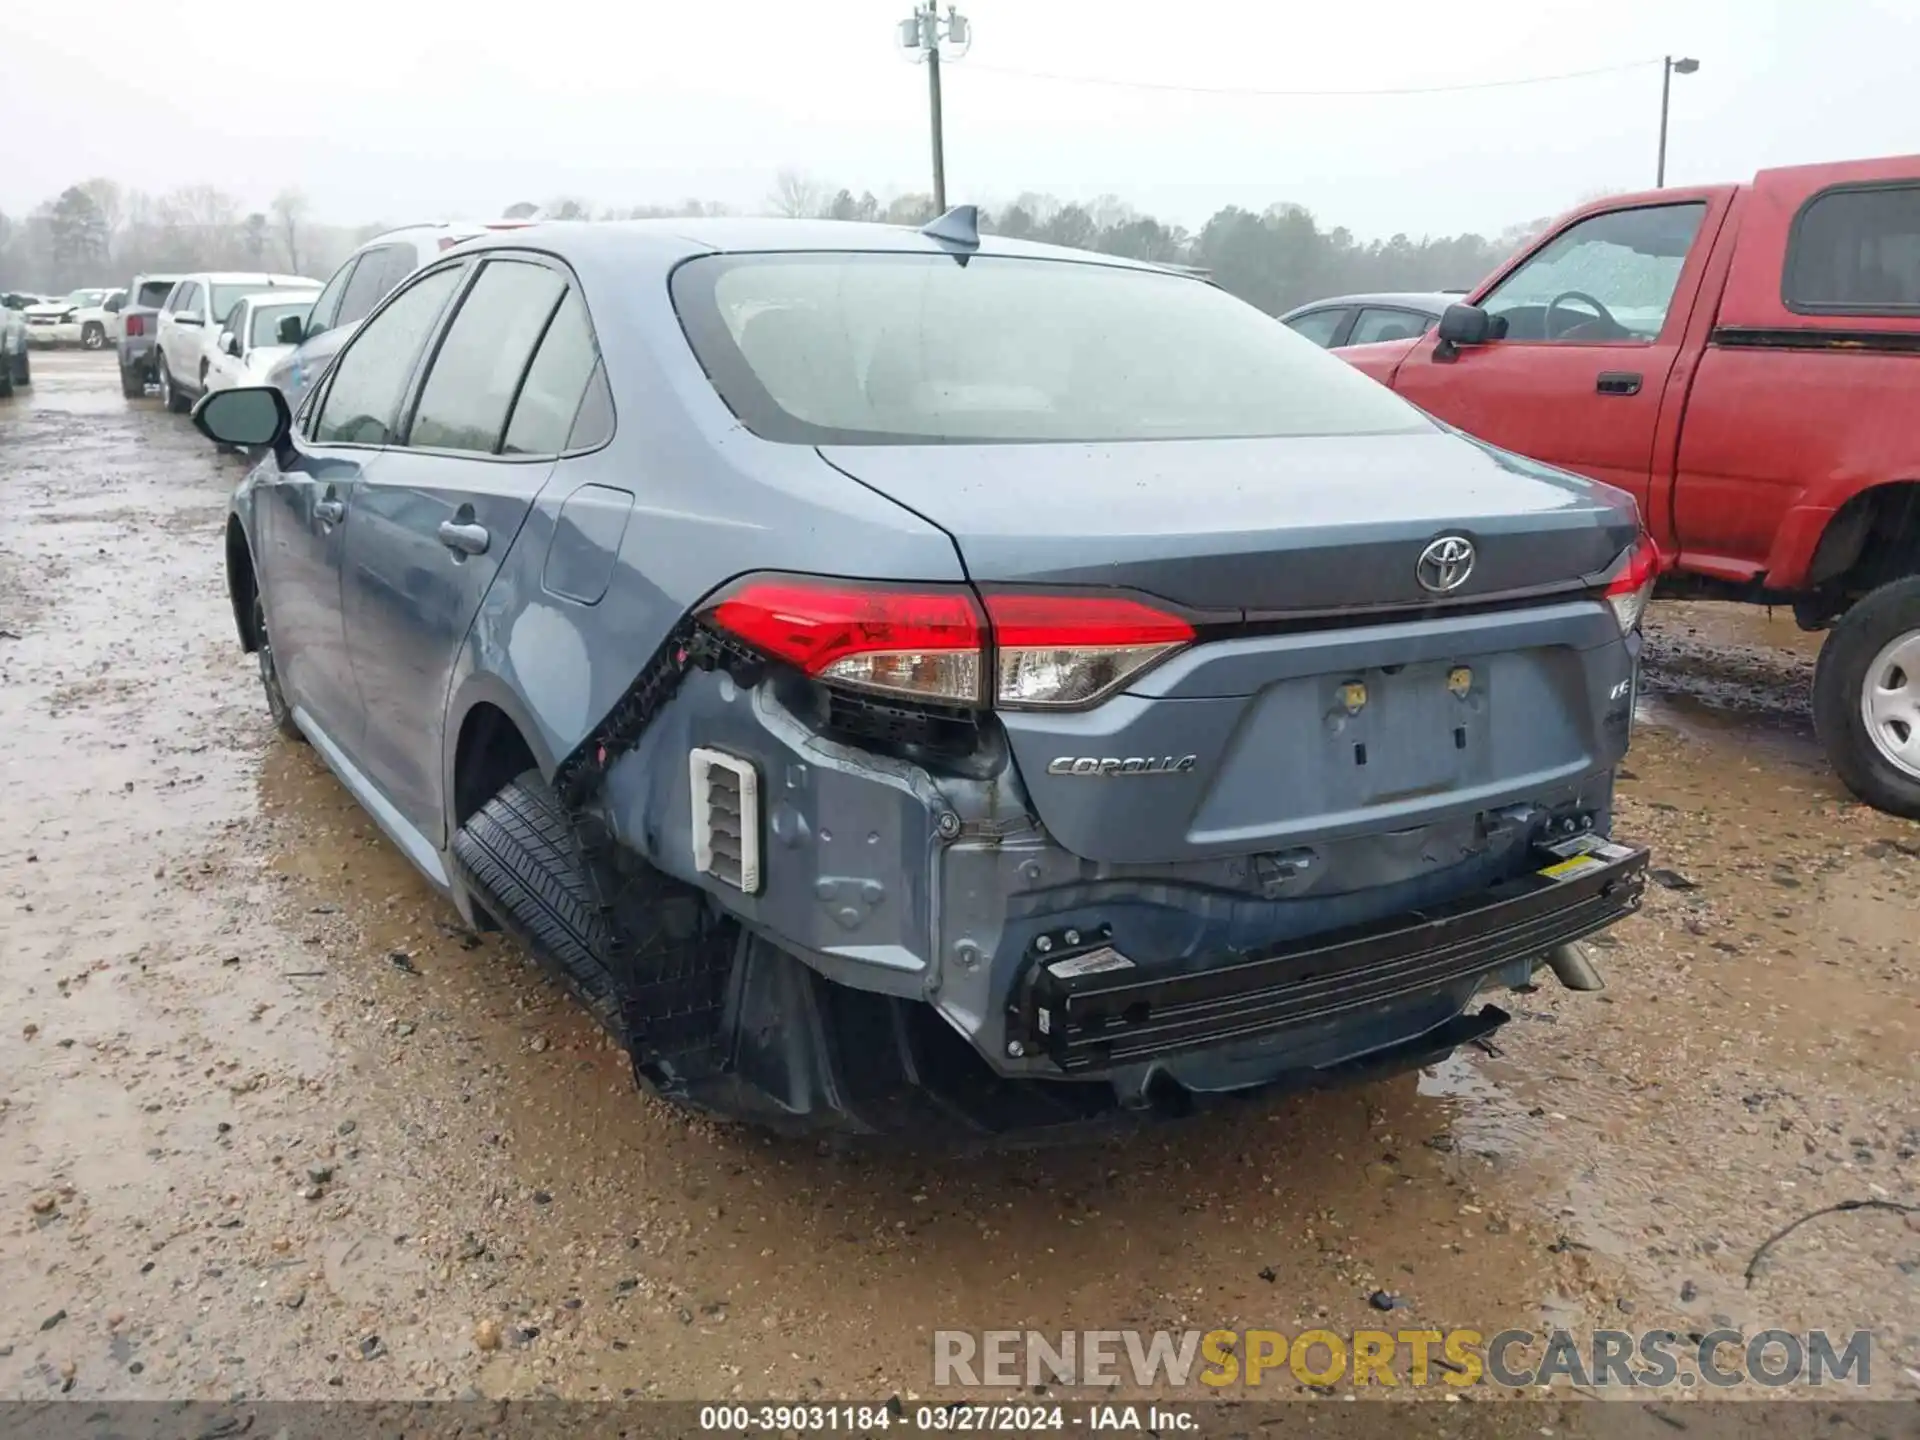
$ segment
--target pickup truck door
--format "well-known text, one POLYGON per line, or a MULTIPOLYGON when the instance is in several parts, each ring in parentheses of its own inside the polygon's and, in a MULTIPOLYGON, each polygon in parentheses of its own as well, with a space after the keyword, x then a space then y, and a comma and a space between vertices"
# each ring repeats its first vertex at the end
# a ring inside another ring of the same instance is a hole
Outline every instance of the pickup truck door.
POLYGON ((1454 347, 1432 340, 1419 341, 1397 371, 1394 389, 1439 418, 1497 446, 1612 484, 1634 495, 1645 516, 1649 510, 1657 422, 1722 208, 1715 193, 1676 191, 1672 200, 1585 213, 1548 237, 1495 281, 1475 302, 1504 326, 1504 336, 1483 345, 1454 347))

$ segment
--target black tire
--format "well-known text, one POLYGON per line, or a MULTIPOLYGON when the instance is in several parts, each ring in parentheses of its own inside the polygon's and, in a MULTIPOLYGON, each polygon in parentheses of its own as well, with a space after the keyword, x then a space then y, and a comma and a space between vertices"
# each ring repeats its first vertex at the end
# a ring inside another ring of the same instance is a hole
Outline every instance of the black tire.
POLYGON ((538 771, 527 771, 507 784, 458 831, 453 850, 467 882, 490 913, 556 971, 603 1026, 620 1037, 620 1010, 614 985, 600 958, 605 946, 605 930, 587 870, 566 814, 538 771))
POLYGON ((277 666, 267 626, 263 603, 256 593, 253 604, 253 626, 256 643, 256 658, 269 712, 279 733, 286 738, 306 743, 306 738, 293 717, 278 679, 277 666))
POLYGON ((0 400, 11 398, 14 392, 14 371, 11 361, 4 365, 0 365, 0 400))
MULTIPOLYGON (((1920 819, 1920 775, 1909 774, 1893 762, 1875 741, 1864 713, 1867 686, 1876 678, 1868 673, 1889 646, 1907 636, 1920 636, 1920 576, 1885 584, 1850 609, 1830 633, 1819 656, 1814 684, 1813 707, 1816 730, 1838 775, 1855 796, 1878 809, 1910 819, 1920 819)), ((1920 674, 1911 674, 1908 681, 1920 688, 1920 674)))
POLYGON ((81 346, 87 350, 99 350, 105 347, 106 339, 105 327, 98 322, 88 322, 83 328, 81 338, 81 346))
POLYGON ((31 377, 30 358, 24 348, 16 358, 13 377, 14 383, 21 387, 31 387, 31 377))
POLYGON ((155 351, 155 369, 158 379, 162 401, 167 411, 176 414, 186 414, 191 408, 191 400, 174 384, 170 370, 163 356, 155 351))
POLYGON ((143 399, 146 392, 146 377, 140 369, 129 369, 122 365, 120 374, 123 396, 129 399, 143 399))

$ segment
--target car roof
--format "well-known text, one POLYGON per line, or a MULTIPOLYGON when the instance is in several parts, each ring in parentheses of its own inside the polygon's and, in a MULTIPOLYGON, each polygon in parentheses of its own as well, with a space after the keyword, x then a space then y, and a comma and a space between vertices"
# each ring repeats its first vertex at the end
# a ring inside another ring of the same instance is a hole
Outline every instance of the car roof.
POLYGON ((550 221, 509 229, 488 229, 461 244, 463 254, 481 249, 516 248, 548 251, 567 259, 607 265, 636 261, 671 264, 689 256, 714 253, 871 252, 914 254, 977 254, 1078 261, 1165 275, 1171 273, 1163 267, 1122 257, 984 234, 976 250, 960 251, 911 227, 864 222, 744 217, 687 217, 620 221, 550 221))
POLYGON ((182 279, 206 280, 211 283, 224 285, 245 284, 256 284, 264 288, 305 286, 319 289, 321 282, 304 276, 263 272, 200 272, 181 276, 182 279))
POLYGON ((1452 304, 1459 303, 1469 291, 1453 292, 1382 292, 1342 295, 1316 300, 1296 307, 1282 315, 1283 320, 1321 309, 1344 306, 1369 306, 1412 309, 1437 316, 1452 304))

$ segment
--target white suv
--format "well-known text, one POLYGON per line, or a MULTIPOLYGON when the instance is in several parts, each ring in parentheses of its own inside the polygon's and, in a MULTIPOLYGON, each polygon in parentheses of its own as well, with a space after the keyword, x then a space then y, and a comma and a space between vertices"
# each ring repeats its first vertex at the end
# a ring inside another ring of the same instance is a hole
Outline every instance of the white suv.
POLYGON ((242 296, 264 292, 286 292, 289 298, 309 297, 320 289, 318 281, 295 275, 236 272, 189 274, 178 281, 157 316, 153 364, 162 399, 170 411, 186 413, 194 399, 205 392, 208 367, 225 322, 242 296))

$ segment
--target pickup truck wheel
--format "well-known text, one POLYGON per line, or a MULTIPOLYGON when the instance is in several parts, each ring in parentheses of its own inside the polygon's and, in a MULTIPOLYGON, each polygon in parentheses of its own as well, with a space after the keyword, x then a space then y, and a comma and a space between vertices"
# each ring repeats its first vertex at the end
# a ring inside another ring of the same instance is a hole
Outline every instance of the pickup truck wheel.
POLYGON ((4 364, 0 364, 0 399, 11 398, 14 392, 15 377, 12 362, 8 361, 4 364))
POLYGON ((14 363, 13 380, 16 385, 23 387, 31 386, 30 358, 24 347, 16 358, 14 363))
POLYGON ((140 399, 145 397, 147 378, 141 369, 129 369, 122 365, 120 372, 123 396, 129 399, 140 399))
POLYGON ((602 1025, 618 1037, 620 1009, 612 979, 600 959, 606 935, 591 881, 566 814, 537 769, 511 780, 457 831, 453 849, 464 879, 491 916, 555 970, 602 1025))
POLYGON ((1814 717, 1817 731, 1839 776, 1854 794, 1877 809, 1920 820, 1920 576, 1884 585, 1851 608, 1830 634, 1819 657, 1814 687, 1814 717))
POLYGON ((88 322, 83 328, 81 339, 82 348, 89 350, 98 350, 104 348, 106 338, 103 326, 97 322, 88 322))
POLYGON ((267 625, 263 603, 256 594, 253 604, 253 626, 259 672, 269 711, 277 730, 284 737, 303 742, 307 739, 294 719, 279 682, 276 662, 267 625))

